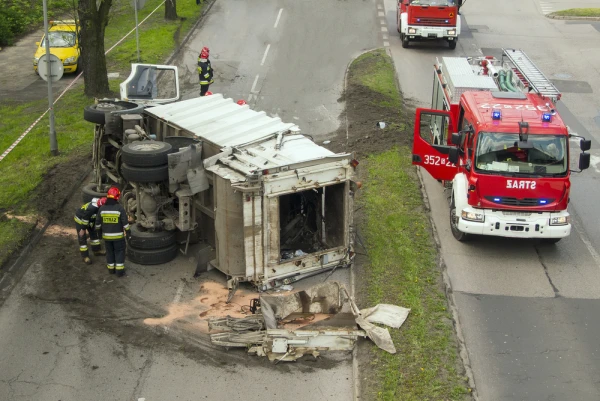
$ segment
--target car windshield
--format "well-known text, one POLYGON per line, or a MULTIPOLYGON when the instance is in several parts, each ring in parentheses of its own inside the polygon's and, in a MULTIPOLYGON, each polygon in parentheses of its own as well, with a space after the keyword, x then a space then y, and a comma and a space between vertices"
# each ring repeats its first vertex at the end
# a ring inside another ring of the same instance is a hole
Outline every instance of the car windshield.
POLYGON ((456 1, 452 0, 413 0, 409 2, 412 5, 421 5, 440 6, 455 6, 456 1))
MULTIPOLYGON (((75 33, 70 31, 52 31, 48 33, 50 47, 71 47, 75 46, 76 39, 75 37, 75 33)), ((45 44, 45 38, 41 43, 40 47, 45 47, 46 43, 45 44)))
POLYGON ((519 147, 519 137, 517 133, 512 134, 504 133, 490 133, 484 132, 479 134, 475 159, 476 170, 483 172, 507 172, 517 174, 551 176, 567 174, 568 168, 568 154, 566 136, 552 135, 542 135, 528 134, 527 146, 519 147))

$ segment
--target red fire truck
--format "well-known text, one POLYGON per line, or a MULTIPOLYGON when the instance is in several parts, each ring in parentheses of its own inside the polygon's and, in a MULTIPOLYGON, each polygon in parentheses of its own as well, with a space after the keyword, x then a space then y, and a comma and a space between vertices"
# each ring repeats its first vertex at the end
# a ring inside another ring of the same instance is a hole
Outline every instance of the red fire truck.
POLYGON ((560 98, 560 93, 522 50, 504 49, 501 60, 492 57, 472 58, 444 57, 434 65, 434 82, 431 109, 417 109, 413 145, 413 164, 421 166, 450 191, 450 226, 455 239, 463 241, 473 234, 523 238, 537 238, 553 243, 570 234, 571 228, 570 216, 567 210, 570 188, 570 166, 569 141, 578 141, 581 151, 577 173, 589 168, 591 141, 572 133, 555 110, 555 104, 560 98))
POLYGON ((464 0, 398 0, 397 7, 397 29, 400 34, 403 48, 407 48, 410 41, 429 40, 433 39, 436 40, 442 39, 448 41, 450 49, 455 49, 457 44, 458 36, 460 34, 461 24, 459 14, 459 9, 464 0))

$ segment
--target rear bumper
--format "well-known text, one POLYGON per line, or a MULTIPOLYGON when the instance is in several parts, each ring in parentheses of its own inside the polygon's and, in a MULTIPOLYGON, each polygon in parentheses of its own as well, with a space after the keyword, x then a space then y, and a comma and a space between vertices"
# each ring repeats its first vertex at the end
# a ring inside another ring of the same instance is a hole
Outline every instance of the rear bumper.
POLYGON ((569 217, 569 213, 565 211, 553 213, 547 212, 534 212, 530 213, 506 211, 495 211, 468 207, 463 210, 479 213, 483 213, 485 217, 484 222, 475 222, 466 220, 461 217, 459 220, 458 227, 460 231, 471 234, 498 236, 514 238, 561 238, 569 236, 572 228, 571 224, 561 225, 550 225, 550 219, 554 217, 569 217))
POLYGON ((441 27, 427 26, 409 25, 406 31, 406 34, 409 40, 418 40, 439 39, 456 40, 458 33, 457 27, 441 27), (453 30, 455 34, 450 34, 447 32, 453 30))

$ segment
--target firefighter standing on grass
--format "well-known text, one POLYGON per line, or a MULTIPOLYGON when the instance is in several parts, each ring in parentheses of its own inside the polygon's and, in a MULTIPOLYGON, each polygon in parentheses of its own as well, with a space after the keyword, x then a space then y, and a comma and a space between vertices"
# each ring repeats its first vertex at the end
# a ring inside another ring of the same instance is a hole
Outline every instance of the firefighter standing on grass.
POLYGON ((101 233, 105 242, 107 266, 110 274, 116 274, 120 277, 125 274, 125 267, 124 265, 125 259, 126 237, 128 240, 131 234, 129 225, 127 215, 123 207, 118 201, 120 197, 120 191, 117 187, 112 187, 108 190, 106 203, 98 210, 96 221, 96 230, 101 233))
POLYGON ((209 58, 209 47, 203 47, 199 56, 198 61, 198 67, 197 67, 201 89, 200 96, 205 96, 208 91, 209 87, 214 81, 213 77, 214 73, 209 58))
POLYGON ((91 264, 92 262, 90 258, 87 243, 88 233, 89 235, 92 250, 96 256, 105 255, 105 252, 101 250, 100 240, 94 226, 96 221, 97 213, 98 209, 103 205, 107 198, 94 198, 90 201, 82 206, 76 211, 74 219, 76 224, 76 229, 78 240, 80 253, 85 264, 91 264))

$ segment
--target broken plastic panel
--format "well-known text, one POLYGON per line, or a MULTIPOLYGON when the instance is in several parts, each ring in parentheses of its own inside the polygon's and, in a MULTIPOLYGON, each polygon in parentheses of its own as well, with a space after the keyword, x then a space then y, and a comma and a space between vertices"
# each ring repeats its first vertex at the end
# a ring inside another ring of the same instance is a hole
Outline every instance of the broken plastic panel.
POLYGON ((132 70, 128 78, 120 84, 120 94, 122 100, 131 101, 141 103, 149 106, 174 102, 178 100, 180 96, 179 89, 178 70, 176 66, 141 64, 132 64, 132 70))

